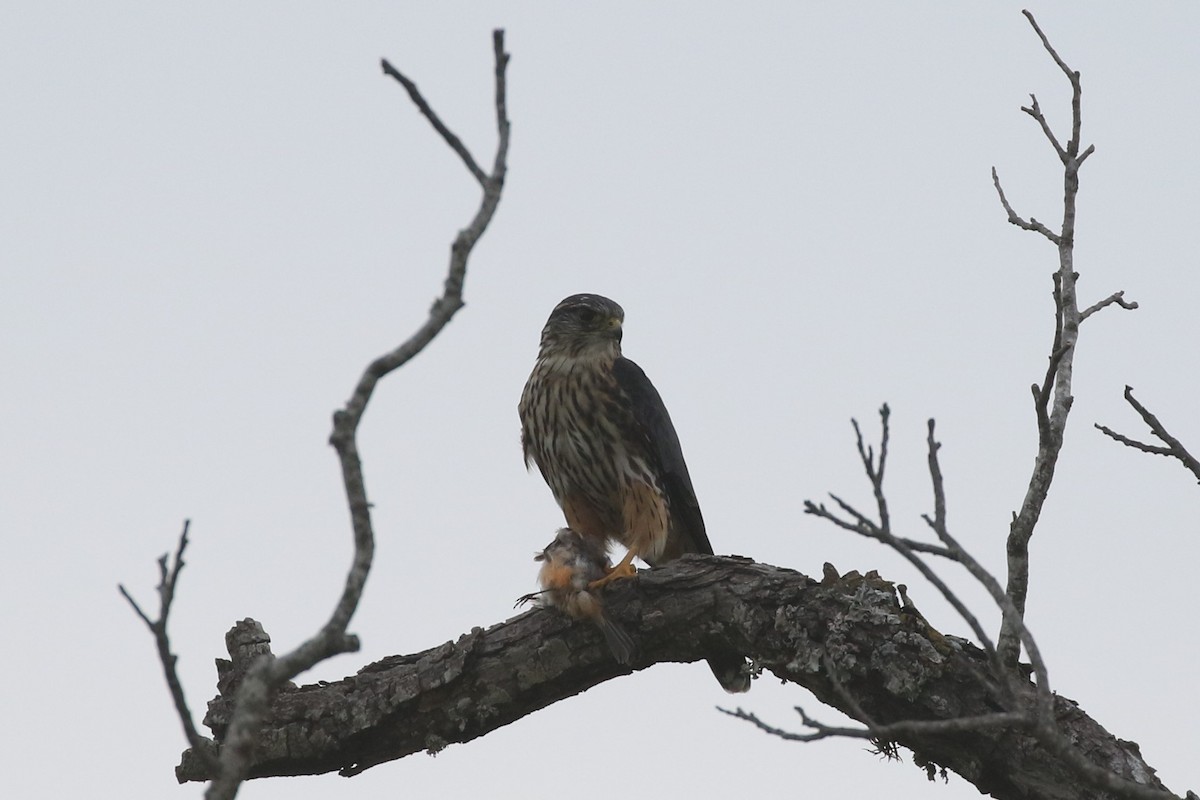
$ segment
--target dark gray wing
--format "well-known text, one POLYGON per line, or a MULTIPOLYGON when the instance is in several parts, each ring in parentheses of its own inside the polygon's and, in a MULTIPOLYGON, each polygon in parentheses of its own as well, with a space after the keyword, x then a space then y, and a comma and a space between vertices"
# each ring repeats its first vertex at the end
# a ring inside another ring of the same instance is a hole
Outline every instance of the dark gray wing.
MULTIPOLYGON (((629 398, 634 425, 645 442, 650 458, 654 460, 670 505, 671 525, 668 542, 659 563, 664 563, 689 552, 713 554, 676 432, 660 395, 641 369, 634 362, 620 357, 613 364, 613 374, 619 388, 629 398)), ((744 657, 735 651, 720 650, 707 657, 710 668, 726 692, 737 693, 748 691, 750 684, 750 675, 744 657)))
POLYGON ((667 495, 671 517, 670 537, 660 563, 664 563, 688 552, 708 554, 713 553, 677 435, 667 410, 658 392, 639 366, 631 360, 621 357, 613 363, 613 373, 618 387, 629 399, 634 423, 644 441, 667 495))

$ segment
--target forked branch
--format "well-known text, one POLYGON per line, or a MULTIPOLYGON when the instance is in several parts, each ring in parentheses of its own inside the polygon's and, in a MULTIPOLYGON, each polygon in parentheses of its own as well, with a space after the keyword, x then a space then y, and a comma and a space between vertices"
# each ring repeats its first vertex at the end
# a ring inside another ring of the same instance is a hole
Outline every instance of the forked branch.
POLYGON ((506 69, 509 58, 503 46, 503 30, 493 32, 495 99, 498 141, 492 172, 485 176, 459 139, 441 121, 417 90, 415 84, 384 61, 384 72, 400 80, 415 103, 448 145, 457 152, 483 188, 482 202, 470 224, 459 232, 452 246, 449 268, 442 295, 436 300, 425 323, 401 345, 373 361, 364 372, 344 408, 334 413, 330 442, 338 454, 354 532, 355 553, 342 595, 329 620, 314 636, 289 653, 274 659, 261 659, 249 673, 237 694, 234 713, 222 745, 221 772, 206 794, 209 799, 235 797, 238 785, 245 779, 254 760, 254 750, 262 720, 280 686, 325 658, 359 649, 358 639, 346 631, 359 602, 373 560, 374 538, 369 506, 356 439, 357 428, 378 381, 422 351, 463 305, 462 290, 469 253, 488 226, 498 205, 506 171, 509 131, 506 104, 506 69))
MULTIPOLYGON (((827 656, 823 661, 825 673, 840 703, 820 698, 866 724, 861 728, 829 726, 810 717, 801 707, 795 707, 806 732, 796 733, 766 723, 756 715, 741 708, 724 712, 754 725, 761 730, 787 740, 807 742, 834 737, 870 739, 885 753, 891 753, 895 742, 906 743, 906 737, 957 735, 995 730, 1025 730, 1046 750, 1053 753, 1074 776, 1090 786, 1127 798, 1174 798, 1155 781, 1144 781, 1139 774, 1119 774, 1087 757, 1064 722, 1059 699, 1051 692, 1046 664, 1032 635, 1005 589, 949 532, 943 475, 938 456, 941 445, 935 438, 935 421, 928 421, 927 459, 934 497, 934 513, 922 517, 939 539, 949 559, 962 565, 987 590, 1002 613, 1005 623, 1028 653, 1036 680, 1031 688, 1021 672, 1004 663, 976 619, 947 584, 926 565, 918 552, 880 523, 876 523, 844 501, 837 502, 853 523, 814 503, 805 503, 806 512, 832 521, 842 528, 873 536, 909 560, 934 584, 972 629, 987 654, 986 669, 975 669, 975 679, 990 688, 993 711, 935 719, 895 719, 882 725, 869 716, 837 676, 838 668, 827 656)), ((873 448, 864 445, 859 426, 855 423, 856 445, 880 509, 887 506, 882 487, 882 472, 870 457, 873 448)), ((885 450, 889 415, 885 405, 882 411, 881 455, 885 450)), ((909 604, 904 587, 899 587, 907 611, 924 620, 909 604)), ((929 628, 931 641, 948 639, 929 628)), ((975 783, 986 794, 990 787, 975 783)))
POLYGON ((1125 400, 1132 406, 1152 432, 1165 445, 1152 445, 1124 436, 1103 425, 1095 424, 1096 428, 1111 438, 1125 445, 1147 453, 1176 458, 1200 481, 1200 460, 1193 456, 1181 442, 1169 432, 1156 416, 1133 397, 1133 388, 1126 386, 1124 392, 1125 400))
POLYGON ((119 591, 153 635, 160 661, 176 711, 190 746, 201 758, 211 762, 213 758, 211 742, 199 733, 194 723, 176 667, 178 658, 172 651, 167 628, 179 576, 184 564, 183 556, 187 546, 190 521, 185 519, 174 557, 165 554, 158 559, 160 579, 157 589, 160 603, 158 618, 152 621, 122 584, 118 584, 119 591))
POLYGON ((1040 233, 1056 245, 1060 262, 1053 275, 1055 316, 1055 327, 1047 371, 1042 383, 1032 386, 1038 432, 1038 449, 1033 470, 1020 509, 1013 516, 1006 544, 1008 573, 1006 591, 1016 614, 1004 616, 997 645, 1002 663, 1010 668, 1016 665, 1021 649, 1018 621, 1023 618, 1029 586, 1029 544, 1052 483, 1072 401, 1071 388, 1081 313, 1078 306, 1073 254, 1079 167, 1094 150, 1092 146, 1080 153, 1081 117, 1081 83, 1079 73, 1069 68, 1029 12, 1025 11, 1026 16, 1047 51, 1067 77, 1072 89, 1071 133, 1065 145, 1061 144, 1047 122, 1035 97, 1031 95, 1031 105, 1021 109, 1035 119, 1063 165, 1064 173, 1063 218, 1057 234, 1034 220, 1026 222, 1015 212, 1003 192, 995 168, 992 175, 1002 206, 1013 224, 1040 233))
POLYGON ((168 682, 195 757, 206 766, 205 774, 213 779, 204 796, 210 800, 234 798, 255 762, 263 721, 279 690, 293 678, 326 658, 359 649, 358 639, 347 630, 359 603, 373 561, 374 535, 356 438, 357 429, 378 381, 423 350, 463 305, 462 294, 468 257, 494 216, 505 180, 510 129, 507 113, 506 69, 509 60, 502 30, 493 31, 495 106, 498 140, 491 173, 484 173, 460 139, 438 117, 410 79, 383 60, 384 73, 399 81, 435 130, 458 155, 484 191, 480 206, 469 224, 458 233, 452 245, 449 266, 442 293, 434 303, 425 322, 404 343, 368 364, 344 407, 334 413, 330 442, 335 449, 341 466, 354 537, 354 554, 341 595, 330 617, 312 637, 281 657, 257 657, 240 678, 219 746, 197 734, 182 696, 166 636, 166 620, 186 541, 186 524, 173 569, 168 570, 165 556, 160 561, 163 612, 158 622, 152 622, 121 586, 122 593, 156 636, 168 682), (219 752, 218 761, 211 764, 213 750, 219 752))

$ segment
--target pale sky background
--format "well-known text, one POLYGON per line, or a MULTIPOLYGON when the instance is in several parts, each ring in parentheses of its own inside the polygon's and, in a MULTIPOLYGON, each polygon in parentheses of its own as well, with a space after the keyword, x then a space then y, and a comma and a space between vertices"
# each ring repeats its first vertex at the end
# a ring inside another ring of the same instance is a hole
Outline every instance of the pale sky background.
MULTIPOLYGON (((352 543, 328 423, 368 361, 409 335, 440 290, 450 240, 478 205, 478 187, 378 63, 385 56, 409 74, 482 163, 494 153, 491 28, 507 28, 512 144, 508 185, 496 219, 470 261, 465 309, 422 356, 381 384, 359 434, 379 543, 374 572, 352 629, 365 644, 300 679, 337 679, 385 655, 418 651, 507 618, 537 574, 533 558, 561 521, 548 489, 520 460, 516 406, 547 313, 562 296, 585 290, 610 295, 627 309, 625 349, 657 383, 676 421, 715 548, 818 575, 823 561, 904 581, 937 628, 967 630, 896 555, 800 513, 802 500, 834 491, 866 507, 871 496, 853 451, 851 415, 873 432, 880 403, 894 408, 889 491, 899 532, 925 537, 918 514, 931 508, 923 442, 926 418, 937 417, 952 533, 999 572, 1007 523, 1022 496, 1037 443, 1028 386, 1042 376, 1052 330, 1051 245, 1006 223, 988 177, 995 164, 1018 211, 1058 224, 1062 171, 1035 123, 1018 110, 1033 91, 1065 140, 1068 87, 1014 4, 414 3, 45 3, 7 4, 0 12, 0 294, 2 603, 9 626, 3 664, 3 797, 199 797, 200 785, 177 787, 172 772, 185 745, 148 634, 115 591, 121 581, 153 607, 157 559, 191 517, 193 542, 172 621, 182 678, 198 718, 212 695, 225 630, 245 615, 263 622, 281 653, 324 621, 341 587, 352 543)), ((1121 738, 1135 740, 1172 790, 1199 789, 1196 592, 1198 487, 1181 465, 1119 447, 1090 427, 1097 421, 1143 436, 1120 396, 1125 383, 1198 453, 1196 213, 1200 210, 1200 4, 1036 4, 1037 19, 1084 82, 1085 140, 1098 148, 1083 171, 1076 261, 1085 305, 1123 288, 1141 311, 1108 310, 1085 323, 1076 363, 1075 403, 1059 475, 1034 541, 1029 622, 1049 663, 1052 684, 1121 738)), ((795 796, 977 797, 962 779, 931 786, 912 764, 881 762, 856 741, 785 744, 713 710, 730 702, 703 665, 662 665, 603 685, 469 744, 380 766, 352 780, 331 776, 251 782, 245 798, 612 796, 614 780, 622 798, 795 796)), ((776 724, 798 728, 792 704, 838 721, 803 691, 764 677, 740 703, 776 724)), ((968 579, 947 570, 994 631, 999 619, 968 579)))

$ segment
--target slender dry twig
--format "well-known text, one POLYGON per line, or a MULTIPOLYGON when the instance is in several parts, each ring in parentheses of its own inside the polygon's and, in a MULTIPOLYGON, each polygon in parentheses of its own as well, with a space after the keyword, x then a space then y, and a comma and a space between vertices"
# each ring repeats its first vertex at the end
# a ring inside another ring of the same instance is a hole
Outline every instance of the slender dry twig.
POLYGON ((940 720, 910 720, 884 725, 861 728, 830 726, 809 716, 801 706, 794 706, 804 726, 811 729, 813 733, 797 733, 765 724, 758 716, 739 707, 733 710, 717 707, 720 712, 751 723, 763 731, 785 740, 807 742, 828 738, 855 738, 872 740, 889 741, 899 734, 946 734, 1000 727, 1020 727, 1029 724, 1028 716, 1022 712, 1000 712, 969 717, 963 717, 940 720))
POLYGON ((1135 310, 1139 308, 1137 301, 1128 301, 1124 300, 1124 291, 1118 291, 1087 308, 1080 313, 1080 322, 1109 305, 1117 304, 1122 308, 1128 310, 1135 310))
POLYGON ((274 659, 260 659, 249 672, 237 694, 236 709, 222 745, 220 773, 205 793, 209 800, 234 798, 254 761, 255 742, 266 712, 280 685, 321 661, 336 654, 358 650, 359 641, 346 631, 363 592, 373 559, 374 537, 356 438, 357 428, 378 381, 419 353, 445 326, 463 304, 462 290, 469 254, 490 223, 499 202, 505 176, 509 138, 506 98, 506 68, 510 56, 504 51, 502 30, 493 32, 495 91, 498 143, 492 173, 484 174, 456 135, 450 132, 417 91, 416 86, 384 60, 384 72, 402 82, 415 104, 450 147, 456 151, 483 188, 483 200, 471 223, 459 232, 451 248, 450 264, 442 296, 436 300, 425 323, 403 344, 372 362, 365 370, 344 408, 335 412, 330 440, 340 460, 354 534, 355 552, 343 592, 331 616, 319 632, 291 652, 274 659))
POLYGON ((874 522, 836 495, 830 494, 831 499, 846 513, 853 518, 854 522, 844 520, 828 510, 824 504, 816 504, 809 500, 804 503, 805 512, 827 520, 845 529, 876 540, 885 541, 885 536, 891 536, 912 550, 951 559, 954 555, 946 548, 917 540, 895 537, 891 530, 887 502, 882 488, 888 450, 890 409, 886 403, 879 410, 882 428, 879 459, 876 465, 873 447, 864 444, 864 440, 858 421, 852 418, 851 422, 856 435, 856 447, 861 461, 871 483, 880 519, 879 523, 874 522))
POLYGON ((1120 443, 1146 453, 1170 457, 1174 457, 1174 453, 1171 447, 1148 444, 1125 436, 1099 423, 1095 423, 1093 426, 1111 438, 1120 443))
POLYGON ((1081 128, 1081 92, 1080 73, 1070 69, 1049 42, 1048 38, 1037 23, 1031 12, 1023 9, 1022 14, 1026 17, 1037 34, 1044 47, 1071 83, 1072 89, 1072 132, 1065 153, 1062 148, 1055 146, 1064 164, 1073 159, 1080 165, 1094 151, 1094 146, 1089 146, 1076 160, 1075 155, 1079 152, 1081 128))
MULTIPOLYGON (((824 519, 844 529, 868 538, 882 541, 876 525, 839 497, 831 493, 830 497, 848 514, 856 518, 856 522, 850 522, 839 517, 831 511, 822 503, 816 503, 805 500, 804 505, 805 513, 824 519)), ((947 548, 918 540, 901 537, 895 537, 897 541, 901 542, 914 552, 922 552, 953 560, 954 556, 947 548)))
MULTIPOLYGON (((1017 614, 1004 616, 998 641, 1002 662, 1014 667, 1020 657, 1021 643, 1017 622, 1024 615, 1029 585, 1029 544, 1052 483, 1072 401, 1071 389, 1074 356, 1081 318, 1076 293, 1077 274, 1073 265, 1073 249, 1080 166, 1095 149, 1090 146, 1080 153, 1081 117, 1081 75, 1067 66, 1029 12, 1023 11, 1047 51, 1069 80, 1072 90, 1072 116, 1070 137, 1064 147, 1055 137, 1034 97, 1031 106, 1022 109, 1037 120, 1064 167, 1063 220, 1057 236, 1028 224, 1020 226, 1047 236, 1058 247, 1059 265, 1054 275, 1054 289, 1056 325, 1047 374, 1042 384, 1033 389, 1039 436, 1039 444, 1034 466, 1020 510, 1013 515, 1006 544, 1008 575, 1006 591, 1017 614)), ((1012 222, 1020 225, 1020 219, 1000 191, 1002 205, 1012 222)), ((993 169, 993 180, 999 192, 999 182, 993 169)))
POLYGON ((1170 434, 1154 414, 1133 397, 1133 388, 1125 386, 1124 398, 1138 413, 1154 435, 1166 444, 1163 446, 1147 444, 1120 434, 1100 424, 1095 424, 1096 428, 1113 439, 1125 445, 1144 452, 1176 458, 1200 481, 1200 463, 1177 438, 1170 434))
POLYGON ((761 720, 757 715, 740 707, 732 711, 718 706, 720 712, 751 723, 760 730, 788 741, 810 742, 833 737, 869 739, 873 737, 868 729, 829 726, 809 717, 800 705, 793 708, 799 715, 803 724, 813 731, 809 733, 798 733, 769 725, 761 720))
POLYGON ((186 701, 185 694, 176 669, 178 657, 172 652, 167 627, 179 575, 184 565, 183 556, 187 546, 190 521, 185 519, 173 560, 169 558, 169 554, 162 555, 158 561, 160 580, 157 587, 160 603, 158 618, 152 621, 122 584, 118 585, 119 592, 145 624, 153 635, 170 693, 190 747, 197 751, 204 758, 209 758, 208 740, 198 732, 186 701))
MULTIPOLYGON (((809 501, 804 502, 805 513, 832 521, 840 526, 877 540, 892 548, 913 565, 943 596, 969 626, 981 645, 991 657, 995 655, 995 647, 976 617, 965 604, 933 570, 917 555, 917 551, 930 552, 928 548, 934 546, 899 538, 892 533, 889 521, 875 523, 835 495, 830 495, 844 511, 856 519, 856 525, 842 520, 823 506, 809 501), (919 545, 914 548, 910 543, 919 545)), ((856 433, 857 447, 881 511, 887 508, 882 485, 882 463, 888 437, 889 407, 885 404, 880 408, 881 426, 881 465, 876 467, 873 460, 873 449, 864 446, 861 432, 856 420, 852 421, 856 433)), ((950 548, 938 548, 937 554, 956 561, 956 554, 950 548)))
POLYGON ((479 166, 459 137, 447 128, 425 99, 414 82, 395 68, 385 57, 381 62, 382 72, 398 81, 406 89, 412 101, 444 140, 462 160, 466 166, 482 187, 487 187, 489 177, 479 166))
MULTIPOLYGON (((1047 719, 1052 705, 1052 698, 1047 667, 1032 634, 1017 611, 1011 599, 995 577, 980 564, 949 532, 947 525, 944 480, 938 455, 941 445, 935 438, 935 420, 931 418, 927 424, 927 460, 934 497, 935 512, 933 519, 926 515, 921 516, 942 542, 955 556, 954 560, 963 565, 977 582, 987 590, 1001 611, 1004 619, 1009 621, 1028 654, 1036 678, 1037 698, 1037 716, 1043 720, 1047 719)), ((992 665, 997 676, 1005 680, 1012 674, 1003 663, 998 661, 992 665)), ((1013 688, 1009 685, 1010 695, 1013 688)))
MULTIPOLYGON (((1035 95, 1030 93, 1031 105, 1027 107, 1022 105, 1021 110, 1035 119, 1039 124, 1047 138, 1055 150, 1061 160, 1067 157, 1066 151, 1059 142, 1050 127, 1041 110, 1035 95)), ((1045 42, 1044 36, 1042 41, 1045 42)))
POLYGON ((871 483, 880 519, 879 528, 890 532, 890 520, 885 496, 882 489, 888 449, 890 409, 885 402, 879 410, 881 422, 880 450, 877 468, 874 464, 873 449, 869 446, 864 450, 863 436, 856 419, 851 419, 856 435, 856 444, 859 455, 871 483))
POLYGON ((1036 232, 1044 236, 1056 245, 1060 244, 1061 240, 1059 236, 1034 217, 1027 221, 1018 215, 1008 201, 1001 185, 996 168, 992 166, 992 173, 993 182, 1003 208, 1007 212, 1009 222, 1025 230, 1036 232))

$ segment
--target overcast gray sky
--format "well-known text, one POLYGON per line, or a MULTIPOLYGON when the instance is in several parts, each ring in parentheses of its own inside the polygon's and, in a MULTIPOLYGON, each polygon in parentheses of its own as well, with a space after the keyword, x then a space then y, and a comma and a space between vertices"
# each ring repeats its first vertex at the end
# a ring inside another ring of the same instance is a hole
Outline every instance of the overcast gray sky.
MULTIPOLYGON (((819 575, 823 561, 904 581, 937 628, 966 631, 896 556, 800 513, 802 500, 834 491, 862 504, 871 497, 853 451, 851 415, 873 432, 882 401, 894 408, 889 491, 900 530, 917 537, 930 504, 923 445, 925 419, 937 417, 952 533, 999 572, 1009 514, 1018 507, 1037 444, 1028 386, 1043 374, 1052 327, 1050 244, 1005 223, 988 175, 995 164, 1018 211, 1052 223, 1060 216, 1061 170, 1035 123, 1017 109, 1035 91, 1054 128, 1064 132, 1068 87, 1014 4, 417 3, 10 3, 0 10, 0 331, 3 571, 0 594, 10 627, 3 668, 3 796, 198 797, 200 786, 176 788, 172 770, 184 745, 148 635, 115 592, 119 580, 152 605, 156 556, 173 547, 183 518, 192 518, 193 543, 172 626, 183 680, 198 717, 212 694, 225 629, 245 615, 262 620, 281 652, 312 632, 336 600, 352 546, 328 424, 367 362, 411 333, 440 289, 450 240, 478 203, 475 183, 377 64, 384 55, 409 74, 481 161, 492 160, 491 28, 506 27, 513 131, 509 179, 497 217, 472 258, 464 310, 424 354, 380 386, 359 436, 377 528, 379 556, 354 628, 365 646, 303 677, 334 680, 388 654, 415 652, 504 619, 536 579, 532 554, 550 539, 561 517, 540 477, 521 464, 516 406, 548 310, 571 292, 603 292, 626 307, 625 348, 659 386, 678 428, 715 548, 819 575)), ((1090 427, 1098 421, 1142 435, 1120 395, 1126 383, 1198 450, 1195 226, 1200 203, 1200 6, 1039 3, 1032 10, 1084 83, 1084 139, 1098 148, 1083 170, 1076 260, 1084 304, 1122 288, 1143 307, 1089 318, 1078 349, 1074 408, 1056 484, 1036 535, 1028 616, 1057 689, 1142 752, 1172 789, 1197 788, 1197 486, 1179 465, 1118 447, 1090 427)), ((968 798, 978 793, 959 778, 934 788, 912 764, 884 763, 850 741, 786 745, 714 711, 729 700, 700 664, 662 665, 596 688, 470 744, 379 766, 350 781, 333 776, 252 782, 245 797, 496 796, 610 796, 613 779, 625 799, 762 794, 968 798)), ((796 727, 795 703, 837 721, 804 692, 764 677, 741 702, 774 724, 796 727)), ((965 595, 997 626, 983 594, 954 574, 965 595)))

